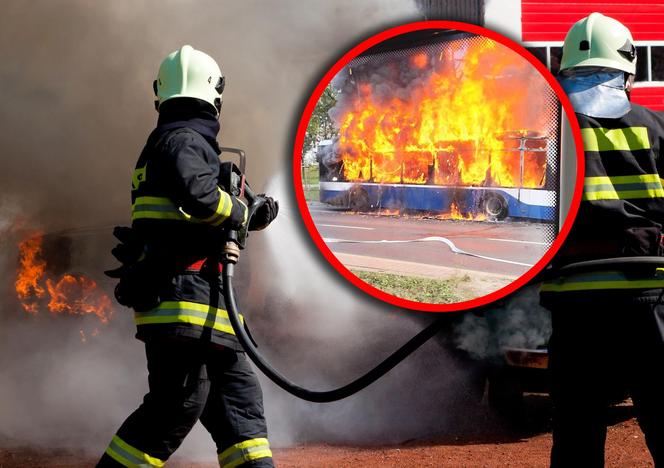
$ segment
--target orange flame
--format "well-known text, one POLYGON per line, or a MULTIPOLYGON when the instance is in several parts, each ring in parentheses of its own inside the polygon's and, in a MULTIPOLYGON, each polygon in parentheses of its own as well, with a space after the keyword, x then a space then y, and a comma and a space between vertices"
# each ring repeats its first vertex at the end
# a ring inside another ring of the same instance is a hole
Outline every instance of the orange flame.
POLYGON ((95 281, 82 275, 75 276, 70 274, 64 274, 57 282, 47 279, 46 283, 50 298, 47 306, 50 312, 57 315, 58 314, 81 315, 92 314, 96 315, 103 324, 108 324, 111 314, 111 299, 105 294, 100 292, 95 281))
POLYGON ((392 183, 431 183, 444 185, 521 187, 536 188, 543 187, 546 167, 546 140, 541 137, 550 118, 544 111, 547 107, 548 84, 522 57, 494 41, 484 40, 452 41, 444 52, 435 58, 423 52, 410 56, 409 66, 422 70, 420 77, 405 93, 396 93, 384 98, 384 88, 367 83, 359 83, 355 97, 339 120, 340 151, 346 180, 392 183), (536 135, 540 144, 521 147, 522 143, 531 141, 536 135), (535 127, 536 131, 516 130, 535 127), (520 153, 524 153, 524 162, 520 162, 520 153))
POLYGON ((422 69, 426 67, 429 61, 429 58, 426 53, 420 53, 413 55, 411 58, 411 62, 413 66, 417 68, 422 69))
POLYGON ((41 252, 41 235, 24 240, 19 244, 20 260, 20 267, 15 284, 15 289, 22 306, 26 312, 35 315, 38 311, 38 303, 32 298, 43 298, 45 291, 40 284, 46 266, 46 262, 40 258, 41 252))
POLYGON ((402 214, 400 210, 398 209, 388 209, 382 208, 378 210, 377 214, 380 216, 401 216, 402 214))
POLYGON ((410 213, 405 213, 398 209, 389 209, 381 208, 375 213, 379 216, 392 217, 402 217, 416 219, 428 219, 432 218, 444 220, 459 220, 482 221, 487 219, 486 213, 480 212, 476 213, 472 212, 462 212, 457 206, 456 202, 452 202, 450 206, 450 211, 445 213, 423 213, 421 212, 416 214, 410 213))
MULTIPOLYGON (((17 296, 24 310, 32 315, 36 315, 41 307, 45 307, 54 316, 63 315, 96 316, 102 324, 107 324, 112 316, 111 300, 104 292, 99 289, 95 281, 83 275, 64 274, 57 278, 45 278, 47 269, 47 263, 43 256, 42 250, 43 238, 40 233, 19 243, 19 252, 20 266, 15 284, 17 296)), ((86 341, 85 333, 80 329, 82 342, 86 341)), ((99 333, 98 329, 94 329, 91 336, 95 336, 99 333)))
POLYGON ((455 202, 452 202, 448 213, 444 213, 435 217, 441 219, 466 220, 478 221, 482 221, 487 219, 486 214, 482 212, 478 213, 466 212, 465 213, 460 210, 455 202))

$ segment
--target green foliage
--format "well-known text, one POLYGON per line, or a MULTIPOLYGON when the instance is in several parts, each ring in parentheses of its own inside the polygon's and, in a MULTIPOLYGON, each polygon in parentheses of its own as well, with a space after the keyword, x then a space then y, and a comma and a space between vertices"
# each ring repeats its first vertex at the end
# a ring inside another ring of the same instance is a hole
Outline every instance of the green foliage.
POLYGON ((319 165, 315 163, 315 165, 303 167, 302 174, 304 189, 305 199, 308 201, 319 201, 319 165))
POLYGON ((358 277, 376 288, 388 293, 402 298, 420 302, 439 304, 459 302, 460 300, 464 300, 457 295, 457 286, 460 279, 438 280, 438 279, 407 276, 378 272, 373 272, 353 269, 352 272, 358 277))
POLYGON ((321 141, 332 137, 336 132, 333 121, 328 114, 329 110, 335 106, 337 101, 338 92, 329 84, 324 90, 313 111, 310 120, 308 124, 303 147, 303 153, 307 152, 317 145, 321 141))

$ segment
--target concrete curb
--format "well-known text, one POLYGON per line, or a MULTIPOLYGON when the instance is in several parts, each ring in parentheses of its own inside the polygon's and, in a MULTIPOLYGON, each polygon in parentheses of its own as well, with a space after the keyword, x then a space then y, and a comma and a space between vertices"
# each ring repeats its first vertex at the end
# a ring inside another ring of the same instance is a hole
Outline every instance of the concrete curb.
POLYGON ((461 297, 465 300, 483 296, 493 292, 509 284, 517 278, 511 276, 466 269, 456 268, 405 261, 343 253, 334 253, 340 262, 349 269, 387 273, 404 276, 410 276, 441 280, 458 280, 457 287, 461 297))

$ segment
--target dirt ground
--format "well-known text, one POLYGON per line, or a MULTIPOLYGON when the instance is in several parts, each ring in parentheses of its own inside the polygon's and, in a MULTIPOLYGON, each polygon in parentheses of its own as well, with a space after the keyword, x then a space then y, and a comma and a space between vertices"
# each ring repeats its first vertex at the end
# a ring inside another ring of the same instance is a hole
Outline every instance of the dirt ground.
MULTIPOLYGON (((319 446, 298 447, 278 451, 276 460, 281 467, 427 467, 547 467, 552 436, 548 433, 518 440, 506 440, 496 435, 493 440, 488 436, 482 440, 462 438, 447 438, 429 442, 414 442, 395 447, 366 447, 362 448, 319 446)), ((641 433, 635 420, 631 419, 611 426, 607 439, 606 462, 607 467, 653 467, 652 461, 648 453, 641 433)))
MULTIPOLYGON (((548 431, 529 435, 520 435, 506 431, 493 431, 464 436, 442 436, 429 440, 408 441, 402 444, 389 446, 368 446, 358 447, 317 444, 273 450, 277 466, 285 468, 304 467, 507 467, 547 467, 552 435, 548 431)), ((612 423, 609 427, 606 448, 606 467, 652 467, 653 463, 646 448, 643 436, 633 416, 632 406, 628 403, 615 408, 611 415, 612 423)), ((0 468, 20 468, 56 467, 79 468, 94 466, 96 459, 83 457, 79 454, 16 447, 12 448, 0 448, 0 468)), ((167 468, 214 468, 215 464, 191 463, 176 459, 167 464, 167 468)))

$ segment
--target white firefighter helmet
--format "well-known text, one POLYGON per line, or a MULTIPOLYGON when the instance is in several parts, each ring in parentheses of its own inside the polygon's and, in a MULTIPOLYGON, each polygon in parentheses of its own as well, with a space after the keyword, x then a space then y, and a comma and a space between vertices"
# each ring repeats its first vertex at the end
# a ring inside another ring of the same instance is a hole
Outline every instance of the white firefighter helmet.
POLYGON ((200 99, 211 104, 219 112, 221 107, 222 93, 224 88, 225 80, 218 65, 214 59, 205 53, 195 49, 189 45, 184 45, 181 49, 174 51, 166 57, 160 66, 157 78, 153 84, 154 91, 157 98, 155 105, 158 111, 160 105, 169 99, 184 97, 200 99))
POLYGON ((628 28, 618 21, 598 13, 593 13, 573 25, 567 34, 564 43, 560 70, 588 66, 617 69, 635 75, 636 67, 636 50, 632 36, 628 28))

